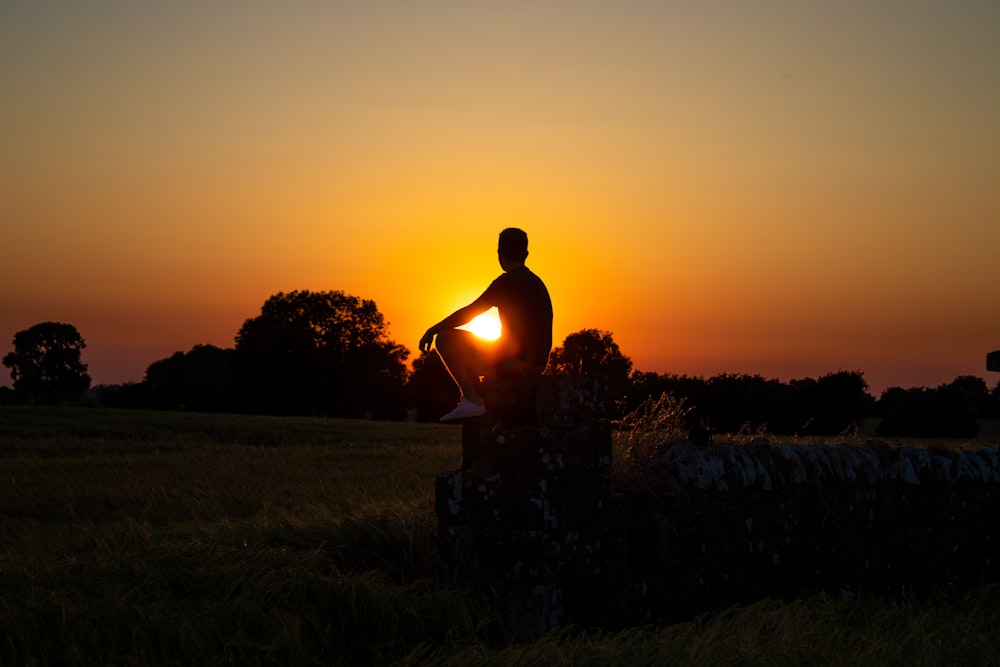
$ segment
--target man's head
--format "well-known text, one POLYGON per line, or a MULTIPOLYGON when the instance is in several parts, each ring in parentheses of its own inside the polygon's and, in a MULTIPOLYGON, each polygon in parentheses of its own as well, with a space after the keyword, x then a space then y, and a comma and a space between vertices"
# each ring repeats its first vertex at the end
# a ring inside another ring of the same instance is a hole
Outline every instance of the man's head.
POLYGON ((506 271, 507 265, 518 265, 523 264, 528 254, 527 244, 528 245, 527 235, 523 230, 516 228, 506 228, 499 234, 498 255, 502 266, 506 271))

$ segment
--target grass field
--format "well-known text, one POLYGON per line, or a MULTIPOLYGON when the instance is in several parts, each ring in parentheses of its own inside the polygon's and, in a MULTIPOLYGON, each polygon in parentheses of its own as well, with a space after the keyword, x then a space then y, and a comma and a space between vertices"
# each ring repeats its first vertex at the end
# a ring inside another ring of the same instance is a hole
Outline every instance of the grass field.
POLYGON ((567 628, 540 639, 522 637, 490 597, 440 584, 433 505, 433 473, 457 467, 460 455, 459 428, 426 424, 0 406, 0 665, 336 665, 340 664, 463 665, 991 665, 1000 664, 1000 590, 992 586, 964 596, 938 595, 928 600, 836 599, 820 596, 798 601, 768 600, 670 626, 586 633, 567 628))

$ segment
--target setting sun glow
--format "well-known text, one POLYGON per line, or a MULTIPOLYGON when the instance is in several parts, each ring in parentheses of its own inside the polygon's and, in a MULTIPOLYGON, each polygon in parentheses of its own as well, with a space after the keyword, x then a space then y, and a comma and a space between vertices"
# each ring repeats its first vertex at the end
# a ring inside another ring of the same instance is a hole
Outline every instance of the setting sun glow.
POLYGON ((468 330, 478 337, 487 340, 494 340, 499 338, 501 334, 501 325, 496 308, 493 308, 475 318, 461 328, 468 330))

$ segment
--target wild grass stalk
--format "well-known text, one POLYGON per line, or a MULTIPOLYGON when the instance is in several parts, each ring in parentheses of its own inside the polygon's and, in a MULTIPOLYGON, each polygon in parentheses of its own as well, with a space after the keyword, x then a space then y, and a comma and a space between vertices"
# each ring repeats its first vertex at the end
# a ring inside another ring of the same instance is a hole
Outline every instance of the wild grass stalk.
POLYGON ((615 475, 621 477, 634 477, 642 472, 653 455, 664 443, 677 440, 686 440, 688 433, 688 416, 693 408, 689 407, 685 398, 678 398, 670 393, 663 393, 658 398, 651 397, 620 419, 614 422, 616 433, 616 455, 613 460, 615 475))

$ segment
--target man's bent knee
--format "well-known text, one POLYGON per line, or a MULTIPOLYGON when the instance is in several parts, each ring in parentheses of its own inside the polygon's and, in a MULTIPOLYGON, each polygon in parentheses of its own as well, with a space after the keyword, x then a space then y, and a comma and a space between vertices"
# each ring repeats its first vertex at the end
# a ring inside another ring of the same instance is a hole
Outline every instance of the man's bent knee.
POLYGON ((460 329, 447 329, 437 334, 436 345, 439 352, 446 356, 457 352, 461 354, 464 351, 471 350, 475 344, 474 336, 471 332, 460 329))

